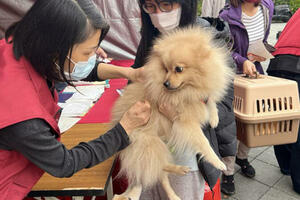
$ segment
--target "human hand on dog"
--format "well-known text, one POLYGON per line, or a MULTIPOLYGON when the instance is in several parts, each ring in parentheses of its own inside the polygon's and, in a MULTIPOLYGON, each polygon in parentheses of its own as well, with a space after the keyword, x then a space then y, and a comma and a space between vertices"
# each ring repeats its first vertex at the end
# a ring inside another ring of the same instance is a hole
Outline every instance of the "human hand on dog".
POLYGON ((174 122, 176 119, 178 115, 179 114, 175 111, 177 110, 172 109, 175 107, 173 106, 169 103, 164 103, 166 102, 162 103, 159 106, 159 111, 167 118, 171 121, 174 122))
POLYGON ((128 79, 134 82, 143 82, 145 80, 144 67, 141 67, 136 69, 130 68, 128 68, 127 79, 128 79))
POLYGON ((256 67, 254 63, 248 60, 246 60, 243 64, 243 73, 250 76, 255 76, 256 74, 256 67))
POLYGON ((128 134, 130 134, 134 129, 147 123, 150 117, 151 112, 150 105, 148 101, 139 101, 133 105, 123 116, 120 121, 120 123, 127 133, 128 134))

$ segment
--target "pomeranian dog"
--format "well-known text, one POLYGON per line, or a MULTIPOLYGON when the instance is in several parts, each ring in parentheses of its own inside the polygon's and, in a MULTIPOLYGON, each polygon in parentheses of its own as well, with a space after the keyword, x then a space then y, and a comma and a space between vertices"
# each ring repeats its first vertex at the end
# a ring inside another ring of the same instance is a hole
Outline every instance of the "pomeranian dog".
POLYGON ((226 58, 229 56, 227 48, 214 44, 212 34, 208 31, 195 26, 183 29, 178 29, 164 35, 156 40, 145 67, 145 83, 132 83, 125 88, 123 96, 118 99, 114 106, 112 113, 112 125, 116 124, 130 107, 138 101, 146 100, 150 102, 151 108, 151 116, 147 124, 134 130, 129 136, 131 143, 128 147, 120 152, 121 167, 120 174, 127 175, 129 186, 126 192, 120 195, 115 195, 114 200, 127 199, 138 200, 143 188, 150 187, 160 181, 170 200, 180 199, 172 189, 168 179, 168 173, 183 175, 189 171, 188 167, 173 164, 170 148, 178 153, 188 151, 192 153, 200 153, 204 159, 220 170, 225 170, 226 166, 222 163, 211 147, 202 130, 203 126, 208 122, 214 129, 218 124, 219 119, 216 103, 220 102, 225 94, 227 88, 233 77, 233 73, 226 58), (172 122, 159 112, 159 105, 168 102, 177 113, 176 119, 172 122))

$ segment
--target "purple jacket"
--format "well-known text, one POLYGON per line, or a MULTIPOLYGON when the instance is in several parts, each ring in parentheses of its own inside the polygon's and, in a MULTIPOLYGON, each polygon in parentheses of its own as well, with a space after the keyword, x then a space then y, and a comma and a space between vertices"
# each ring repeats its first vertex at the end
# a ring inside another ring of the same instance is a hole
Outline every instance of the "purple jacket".
MULTIPOLYGON (((243 64, 246 59, 247 61, 247 53, 249 45, 249 41, 248 34, 244 25, 241 20, 242 12, 241 5, 236 8, 230 5, 226 5, 221 12, 219 17, 221 18, 229 24, 230 30, 232 36, 234 41, 233 48, 233 52, 232 56, 237 65, 237 73, 243 73, 243 64)), ((270 31, 270 27, 274 9, 274 5, 272 0, 261 0, 261 4, 264 16, 265 26, 265 31, 264 42, 267 41, 268 36, 270 31)), ((258 62, 255 62, 256 67, 259 72, 263 73, 262 65, 258 62)))

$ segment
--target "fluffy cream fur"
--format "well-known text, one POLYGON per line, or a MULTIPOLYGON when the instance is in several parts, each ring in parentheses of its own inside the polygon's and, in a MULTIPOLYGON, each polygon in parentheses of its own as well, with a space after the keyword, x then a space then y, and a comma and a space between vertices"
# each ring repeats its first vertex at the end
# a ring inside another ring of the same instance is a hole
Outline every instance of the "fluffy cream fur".
POLYGON ((216 104, 221 101, 229 84, 233 77, 233 73, 228 65, 227 58, 228 54, 226 48, 219 47, 213 43, 211 33, 200 28, 191 28, 179 29, 167 34, 156 40, 148 60, 145 67, 146 78, 144 83, 133 83, 127 86, 122 97, 118 99, 113 110, 113 124, 117 123, 125 112, 135 103, 140 100, 149 100, 152 110, 149 122, 146 125, 136 129, 130 135, 131 144, 120 153, 121 165, 121 174, 125 174, 129 178, 130 187, 124 194, 115 196, 114 199, 139 199, 141 188, 150 187, 160 180, 170 199, 179 199, 170 186, 168 180, 167 173, 184 174, 188 172, 188 168, 184 166, 177 166, 172 163, 172 157, 170 151, 170 147, 179 153, 186 151, 190 151, 196 153, 200 153, 204 158, 218 169, 225 170, 225 166, 219 159, 210 146, 208 141, 203 133, 201 128, 208 122, 214 128, 218 123, 218 112, 216 104), (173 123, 158 111, 158 105, 162 102, 169 102, 179 114, 173 123))

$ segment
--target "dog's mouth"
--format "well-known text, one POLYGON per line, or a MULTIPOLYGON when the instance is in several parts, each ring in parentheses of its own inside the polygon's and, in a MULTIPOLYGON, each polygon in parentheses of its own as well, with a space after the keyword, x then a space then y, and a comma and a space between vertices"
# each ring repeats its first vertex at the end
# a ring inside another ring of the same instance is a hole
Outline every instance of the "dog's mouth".
POLYGON ((166 88, 165 86, 165 89, 171 92, 174 92, 181 89, 183 87, 184 83, 181 83, 179 86, 174 88, 175 87, 170 87, 166 88))

